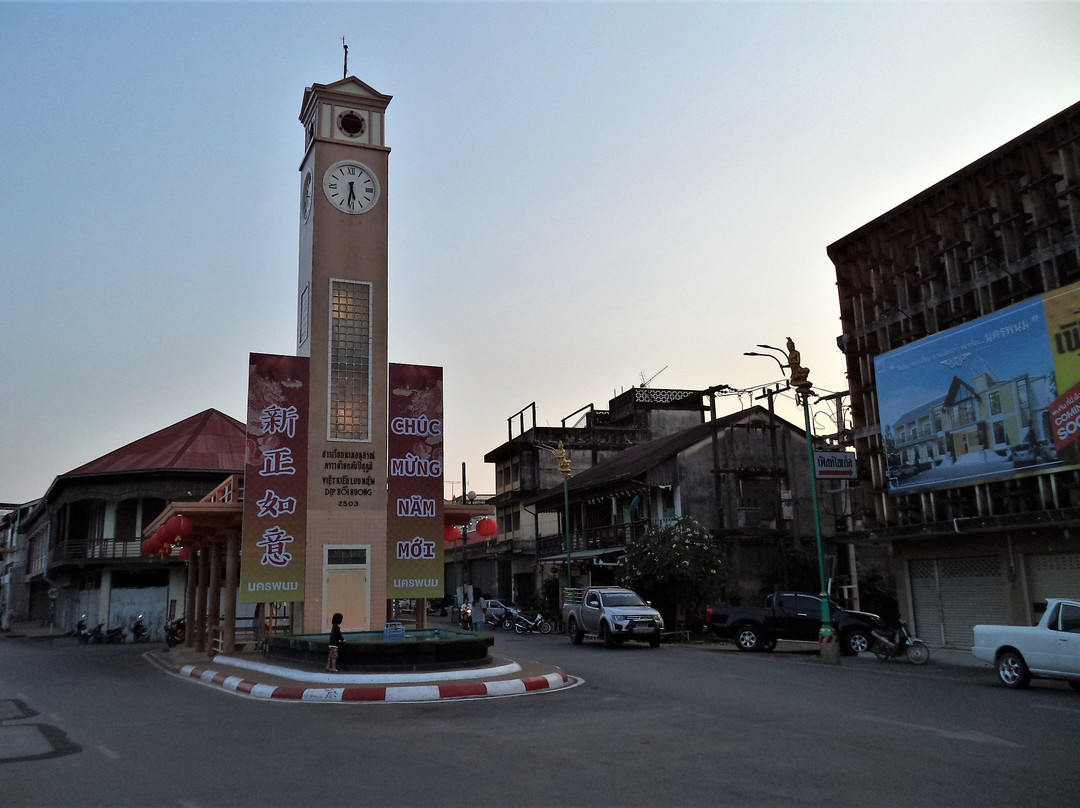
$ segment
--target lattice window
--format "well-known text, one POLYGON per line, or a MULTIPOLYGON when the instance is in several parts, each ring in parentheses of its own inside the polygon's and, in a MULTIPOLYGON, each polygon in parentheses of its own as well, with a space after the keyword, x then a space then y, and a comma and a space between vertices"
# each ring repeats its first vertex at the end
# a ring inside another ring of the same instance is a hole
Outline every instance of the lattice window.
POLYGON ((371 437, 372 331, 372 285, 367 282, 335 280, 331 282, 331 321, 330 328, 328 418, 328 438, 332 440, 370 441, 371 437))

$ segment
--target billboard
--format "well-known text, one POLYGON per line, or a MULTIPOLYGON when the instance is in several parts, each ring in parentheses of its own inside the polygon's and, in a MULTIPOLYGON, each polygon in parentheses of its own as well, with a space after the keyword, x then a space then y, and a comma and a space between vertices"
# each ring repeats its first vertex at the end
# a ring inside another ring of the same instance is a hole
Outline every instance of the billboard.
POLYGON ((395 364, 389 364, 388 439, 387 598, 441 598, 444 594, 443 459, 443 392, 441 367, 395 364))
POLYGON ((1080 444, 1073 444, 1080 431, 1080 283, 1035 297, 874 358, 876 383, 889 492, 900 493, 965 485, 1080 466, 1080 444))
POLYGON ((240 601, 246 603, 303 601, 305 596, 308 406, 308 358, 251 353, 249 361, 249 379, 244 507, 241 546, 240 601))

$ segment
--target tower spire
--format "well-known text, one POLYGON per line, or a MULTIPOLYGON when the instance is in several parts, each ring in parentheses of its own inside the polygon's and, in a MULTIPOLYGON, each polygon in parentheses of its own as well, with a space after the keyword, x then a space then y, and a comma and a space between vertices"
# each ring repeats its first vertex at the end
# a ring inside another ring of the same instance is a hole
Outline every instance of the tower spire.
POLYGON ((348 74, 348 47, 345 40, 345 38, 343 35, 342 40, 344 52, 343 79, 347 78, 348 74))

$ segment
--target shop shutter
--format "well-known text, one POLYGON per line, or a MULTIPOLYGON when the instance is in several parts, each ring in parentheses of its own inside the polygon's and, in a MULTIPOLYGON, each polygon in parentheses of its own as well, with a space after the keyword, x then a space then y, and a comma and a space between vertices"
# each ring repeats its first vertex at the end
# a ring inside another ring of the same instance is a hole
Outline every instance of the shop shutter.
POLYGON ((1002 560, 1000 556, 984 556, 978 557, 940 559, 940 582, 944 620, 945 646, 969 649, 973 643, 973 626, 979 623, 1006 623, 1008 614, 1005 598, 1005 582, 1002 572, 1002 560))
POLYGON ((910 627, 915 634, 929 644, 939 646, 944 643, 944 634, 940 600, 937 581, 937 566, 934 560, 921 559, 909 561, 909 575, 912 593, 913 619, 914 625, 910 627))
POLYGON ((1033 554, 1024 556, 1024 563, 1027 574, 1029 594, 1034 615, 1040 614, 1042 610, 1037 604, 1044 604, 1049 597, 1080 597, 1080 553, 1060 553, 1058 554, 1033 554))
POLYGON ((1007 611, 1002 561, 999 556, 972 557, 914 560, 909 563, 909 573, 911 580, 916 633, 929 644, 957 648, 969 648, 973 642, 973 626, 979 623, 1006 623, 1007 611))

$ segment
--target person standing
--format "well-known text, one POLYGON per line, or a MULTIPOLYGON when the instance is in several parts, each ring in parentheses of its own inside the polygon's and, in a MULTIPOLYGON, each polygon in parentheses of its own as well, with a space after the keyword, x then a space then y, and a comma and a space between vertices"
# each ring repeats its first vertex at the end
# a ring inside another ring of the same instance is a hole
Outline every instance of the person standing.
POLYGON ((328 657, 326 670, 332 672, 338 672, 337 662, 339 653, 339 646, 344 644, 344 638, 340 626, 343 620, 343 615, 340 613, 335 613, 332 618, 332 626, 328 642, 328 657))
POLYGON ((474 603, 473 612, 474 631, 483 632, 485 628, 487 605, 486 598, 481 594, 474 603))

